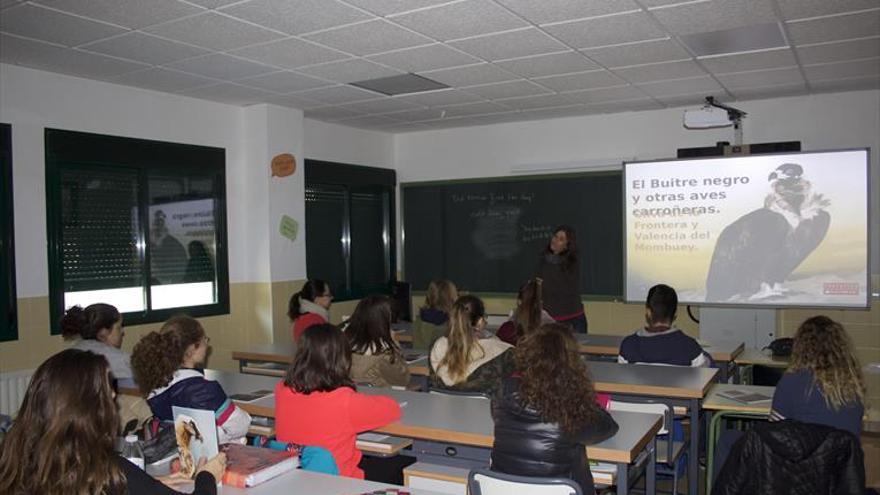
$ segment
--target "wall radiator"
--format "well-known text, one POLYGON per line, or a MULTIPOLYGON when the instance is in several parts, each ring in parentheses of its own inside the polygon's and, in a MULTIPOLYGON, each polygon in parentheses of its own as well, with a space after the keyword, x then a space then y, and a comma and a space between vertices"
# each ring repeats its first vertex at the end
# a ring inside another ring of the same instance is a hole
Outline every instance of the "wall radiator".
POLYGON ((4 373, 0 373, 0 414, 11 416, 15 415, 22 403, 32 375, 34 370, 19 371, 4 373))

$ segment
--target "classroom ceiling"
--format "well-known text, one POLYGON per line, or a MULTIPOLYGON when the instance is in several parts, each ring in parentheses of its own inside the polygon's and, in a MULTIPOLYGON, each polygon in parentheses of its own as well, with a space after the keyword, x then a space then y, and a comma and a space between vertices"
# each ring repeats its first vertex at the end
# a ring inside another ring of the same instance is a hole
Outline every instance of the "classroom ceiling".
POLYGON ((357 127, 399 132, 699 104, 708 94, 723 102, 823 92, 880 88, 880 0, 142 0, 0 0, 0 62, 244 106, 264 102, 305 110, 305 117, 357 127), (389 97, 347 83, 411 73, 448 85, 449 89, 389 97))

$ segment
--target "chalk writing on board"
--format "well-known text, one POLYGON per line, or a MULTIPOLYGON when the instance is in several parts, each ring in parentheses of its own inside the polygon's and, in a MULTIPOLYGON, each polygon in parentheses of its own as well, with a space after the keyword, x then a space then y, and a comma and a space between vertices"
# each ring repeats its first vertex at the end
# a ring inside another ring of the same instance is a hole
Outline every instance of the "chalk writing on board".
POLYGON ((553 226, 546 224, 524 224, 520 226, 521 234, 520 238, 521 242, 526 243, 532 242, 538 240, 547 240, 553 235, 553 226))
POLYGON ((472 235, 472 241, 477 250, 488 260, 502 260, 514 258, 521 249, 520 244, 517 240, 519 231, 519 219, 522 214, 521 208, 513 205, 497 205, 473 211, 470 215, 475 225, 472 235))
POLYGON ((501 203, 518 203, 531 204, 535 197, 535 193, 503 193, 491 192, 489 193, 468 193, 458 194, 454 193, 451 195, 453 203, 482 202, 491 205, 495 205, 501 203))

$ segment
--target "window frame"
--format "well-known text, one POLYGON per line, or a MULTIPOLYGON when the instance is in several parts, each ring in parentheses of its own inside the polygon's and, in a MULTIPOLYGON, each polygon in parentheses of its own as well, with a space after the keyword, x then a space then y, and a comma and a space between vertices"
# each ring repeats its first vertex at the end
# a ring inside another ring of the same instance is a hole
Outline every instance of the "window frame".
MULTIPOLYGON (((391 284, 397 281, 396 261, 397 257, 396 234, 396 170, 390 169, 311 159, 305 159, 304 164, 305 189, 310 186, 324 186, 341 187, 345 190, 344 207, 344 214, 340 244, 344 259, 346 279, 342 285, 345 290, 335 290, 334 299, 338 301, 355 300, 378 292, 391 294, 391 284), (352 262, 358 258, 358 254, 352 251, 352 193, 363 187, 376 187, 386 194, 387 203, 383 200, 383 207, 385 215, 383 219, 383 229, 387 239, 384 245, 384 269, 387 279, 381 289, 368 288, 355 290, 354 270, 352 262)), ((311 278, 323 278, 318 274, 308 273, 309 258, 308 239, 308 218, 306 218, 306 254, 307 276, 311 278)), ((338 281, 327 280, 332 286, 339 285, 338 281)))
POLYGON ((0 318, 7 321, 0 321, 0 342, 14 341, 19 339, 16 282, 16 273, 14 235, 14 215, 12 155, 11 125, 0 122, 0 199, 0 220, 3 234, 0 238, 0 297, 3 308, 0 312, 0 318))
POLYGON ((140 286, 144 292, 145 310, 123 313, 125 325, 133 325, 162 322, 175 315, 184 313, 194 317, 222 315, 230 313, 226 204, 225 149, 210 147, 53 129, 46 128, 45 133, 47 230, 49 279, 50 326, 52 336, 60 333, 59 322, 64 310, 64 278, 62 252, 62 228, 61 221, 62 189, 61 178, 63 170, 112 169, 130 168, 137 174, 139 228, 137 234, 140 260, 143 267, 140 279, 140 286), (151 309, 152 298, 150 281, 151 261, 149 209, 150 205, 149 180, 151 173, 167 177, 187 178, 194 174, 213 177, 214 183, 215 260, 217 301, 213 304, 157 309, 151 309))

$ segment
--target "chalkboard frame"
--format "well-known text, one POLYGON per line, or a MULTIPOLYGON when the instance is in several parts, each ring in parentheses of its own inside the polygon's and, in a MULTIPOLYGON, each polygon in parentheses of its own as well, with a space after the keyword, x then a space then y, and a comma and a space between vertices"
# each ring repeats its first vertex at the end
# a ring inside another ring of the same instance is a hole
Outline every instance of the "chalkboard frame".
MULTIPOLYGON (((623 181, 623 169, 622 164, 597 170, 566 173, 537 174, 453 179, 438 179, 422 181, 399 182, 400 198, 398 203, 400 207, 400 219, 399 223, 400 237, 399 259, 400 263, 400 280, 406 281, 405 262, 406 257, 405 246, 405 234, 406 216, 404 196, 405 190, 414 187, 493 183, 522 182, 538 180, 571 179, 589 177, 603 177, 615 176, 619 177, 621 190, 625 192, 625 185, 623 181)), ((625 292, 616 295, 602 294, 581 294, 581 299, 585 301, 608 302, 624 302, 625 292)), ((492 291, 479 291, 479 296, 487 298, 516 298, 516 292, 492 291)), ((621 291, 625 286, 625 265, 621 264, 620 281, 621 291)), ((621 218, 621 242, 625 241, 623 233, 625 219, 621 218)), ((413 295, 424 295, 425 291, 420 289, 415 289, 413 295)), ((621 209, 625 205, 621 202, 621 209)), ((466 291, 468 287, 461 287, 466 291)), ((621 263, 626 263, 624 258, 621 263)))

